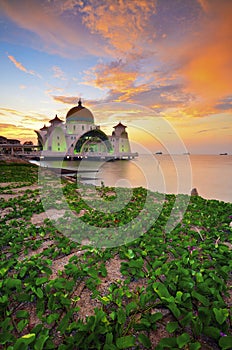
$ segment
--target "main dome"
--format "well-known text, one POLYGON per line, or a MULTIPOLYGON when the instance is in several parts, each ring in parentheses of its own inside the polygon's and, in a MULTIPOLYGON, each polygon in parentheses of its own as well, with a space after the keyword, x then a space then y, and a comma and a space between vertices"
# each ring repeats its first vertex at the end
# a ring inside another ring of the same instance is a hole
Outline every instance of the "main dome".
POLYGON ((66 121, 68 122, 72 121, 86 123, 94 123, 94 117, 91 111, 83 106, 81 100, 78 101, 78 106, 76 106, 70 109, 67 114, 66 117, 66 121))

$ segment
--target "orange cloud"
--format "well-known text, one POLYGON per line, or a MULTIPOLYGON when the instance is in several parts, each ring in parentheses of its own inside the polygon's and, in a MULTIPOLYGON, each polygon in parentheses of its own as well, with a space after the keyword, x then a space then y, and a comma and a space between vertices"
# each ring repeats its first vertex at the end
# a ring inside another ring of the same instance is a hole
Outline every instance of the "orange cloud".
POLYGON ((40 76, 32 70, 29 70, 23 66, 23 64, 17 61, 12 55, 8 55, 9 60, 15 64, 13 65, 17 66, 15 67, 22 71, 29 74, 37 76, 40 76))
POLYGON ((140 74, 136 68, 130 67, 130 63, 120 60, 106 64, 99 64, 90 70, 85 72, 86 73, 85 80, 82 84, 90 85, 102 89, 108 90, 110 101, 122 101, 133 102, 132 100, 133 96, 141 92, 147 91, 149 89, 147 84, 140 84, 136 85, 136 80, 140 74))
POLYGON ((144 0, 135 0, 131 1, 123 0, 116 2, 104 0, 99 3, 94 0, 90 0, 85 4, 82 2, 83 23, 90 29, 92 33, 98 33, 108 40, 109 44, 122 53, 126 53, 130 50, 133 50, 136 46, 136 51, 139 51, 140 46, 138 44, 139 40, 141 44, 147 37, 147 41, 151 37, 151 33, 146 33, 146 28, 147 22, 151 15, 155 13, 156 5, 156 1, 144 0))
POLYGON ((54 100, 62 103, 69 104, 73 104, 73 105, 77 104, 78 98, 77 96, 64 96, 60 95, 58 96, 52 96, 54 100))
POLYGON ((33 113, 25 114, 24 112, 6 108, 0 108, 0 135, 5 136, 11 138, 16 138, 20 137, 26 140, 35 138, 34 132, 33 130, 41 128, 44 123, 48 122, 50 118, 38 113, 33 113))
POLYGON ((5 137, 7 138, 11 138, 20 140, 21 142, 22 143, 26 141, 31 141, 35 144, 37 144, 37 138, 35 132, 31 129, 23 127, 16 127, 15 125, 7 124, 0 124, 0 135, 5 137))
POLYGON ((207 2, 207 16, 204 22, 203 22, 200 34, 192 44, 185 47, 183 64, 179 71, 184 77, 187 84, 186 91, 197 94, 199 97, 203 98, 204 102, 211 104, 231 94, 232 90, 232 72, 231 68, 232 56, 232 39, 231 34, 232 12, 232 2, 221 0, 223 1, 218 1, 204 2, 206 7, 207 2))

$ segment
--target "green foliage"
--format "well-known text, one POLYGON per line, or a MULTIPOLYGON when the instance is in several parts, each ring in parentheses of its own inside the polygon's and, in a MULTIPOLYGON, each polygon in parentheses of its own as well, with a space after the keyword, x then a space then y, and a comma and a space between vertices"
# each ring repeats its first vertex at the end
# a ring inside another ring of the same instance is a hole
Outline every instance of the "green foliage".
MULTIPOLYGON (((87 209, 82 221, 98 227, 113 227, 122 226, 135 218, 142 209, 147 198, 152 214, 161 213, 146 232, 132 242, 110 249, 99 249, 87 246, 83 247, 60 234, 48 219, 40 226, 32 225, 30 221, 33 214, 44 212, 37 190, 30 190, 8 200, 0 199, 0 208, 7 214, 1 218, 1 232, 0 241, 2 252, 2 258, 0 264, 0 302, 1 320, 0 347, 10 350, 25 349, 45 350, 54 349, 101 349, 105 350, 153 348, 152 336, 161 327, 166 329, 167 335, 159 343, 155 349, 183 349, 196 350, 200 349, 206 336, 214 345, 226 350, 231 348, 232 338, 230 331, 231 312, 226 301, 232 264, 230 244, 232 243, 230 224, 232 212, 232 204, 207 200, 200 197, 190 197, 189 205, 181 222, 169 233, 164 230, 176 197, 168 194, 162 207, 160 194, 150 192, 141 188, 134 189, 132 196, 124 208, 117 212, 102 212, 96 209, 90 208, 76 190, 76 184, 64 183, 64 193, 71 209, 78 213, 83 209, 87 209), (80 305, 85 291, 91 300, 86 299, 86 303, 97 305, 90 316, 80 317, 80 305), (108 279, 113 277, 109 272, 107 262, 114 258, 121 259, 116 279, 108 283, 108 279), (51 279, 53 262, 71 254, 63 270, 51 279), (44 249, 43 245, 46 240, 51 241, 44 249), (73 255, 77 250, 81 255, 73 255), (34 317, 37 323, 32 323, 34 317)), ((36 180, 37 172, 35 167, 21 165, 16 167, 4 165, 0 177, 1 182, 12 182, 5 188, 0 189, 3 194, 36 180)), ((113 206, 117 196, 107 197, 108 187, 97 189, 101 197, 113 206)), ((152 219, 149 213, 144 213, 142 225, 152 219)), ((126 188, 120 195, 127 199, 126 188)), ((184 197, 179 196, 180 207, 184 197)), ((111 239, 100 235, 100 239, 111 239)), ((83 192, 89 187, 82 186, 83 192)))

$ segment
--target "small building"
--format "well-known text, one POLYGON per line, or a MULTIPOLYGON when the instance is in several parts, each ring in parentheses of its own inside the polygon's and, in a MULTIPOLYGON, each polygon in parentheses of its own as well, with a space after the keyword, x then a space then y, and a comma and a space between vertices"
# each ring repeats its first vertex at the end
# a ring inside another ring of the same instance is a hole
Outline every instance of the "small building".
POLYGON ((7 143, 13 145, 20 145, 20 143, 21 145, 20 140, 14 139, 7 139, 7 143))
POLYGON ((38 143, 40 146, 42 151, 42 155, 46 158, 80 159, 84 158, 101 159, 131 159, 139 155, 136 153, 132 153, 127 132, 125 130, 127 127, 120 122, 114 128, 112 135, 108 136, 101 130, 99 126, 94 124, 94 117, 91 111, 87 108, 83 106, 81 100, 79 100, 78 105, 70 109, 67 114, 65 121, 61 120, 57 115, 49 121, 50 125, 48 126, 44 125, 39 131, 35 131, 38 138, 38 143))
POLYGON ((0 153, 3 154, 12 154, 19 151, 21 148, 21 144, 19 140, 15 139, 9 139, 3 136, 0 136, 0 153))
POLYGON ((7 144, 7 138, 3 136, 0 136, 0 143, 1 145, 6 144, 7 144))

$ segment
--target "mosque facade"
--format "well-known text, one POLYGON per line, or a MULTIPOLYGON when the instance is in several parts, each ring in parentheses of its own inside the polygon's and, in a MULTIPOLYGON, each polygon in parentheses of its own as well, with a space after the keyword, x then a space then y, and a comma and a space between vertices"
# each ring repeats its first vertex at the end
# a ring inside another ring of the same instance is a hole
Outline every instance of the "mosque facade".
POLYGON ((114 130, 111 135, 107 135, 101 130, 99 126, 94 124, 94 117, 91 111, 87 108, 83 106, 81 100, 79 100, 78 105, 70 109, 67 114, 65 122, 56 115, 53 119, 49 121, 50 125, 46 126, 44 125, 39 131, 35 131, 38 139, 38 144, 41 148, 43 158, 50 158, 75 159, 89 158, 87 159, 108 159, 112 160, 121 159, 132 159, 138 156, 139 154, 131 152, 131 148, 126 128, 128 127, 119 122, 114 128, 114 130))

